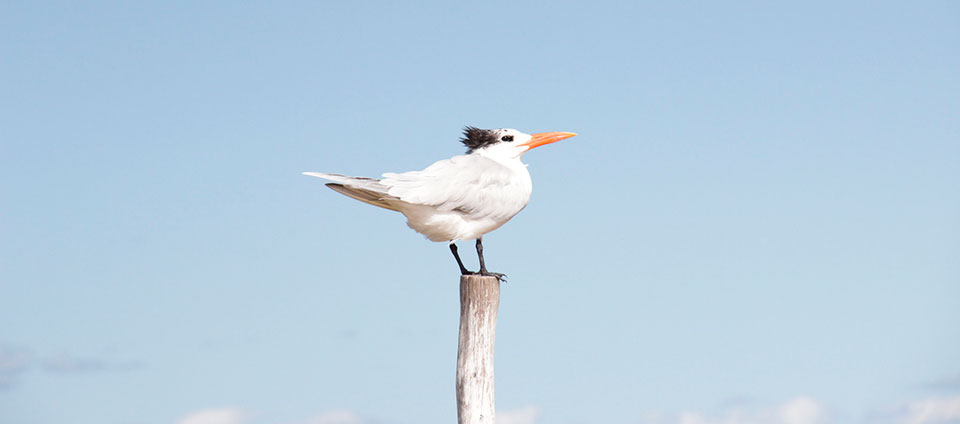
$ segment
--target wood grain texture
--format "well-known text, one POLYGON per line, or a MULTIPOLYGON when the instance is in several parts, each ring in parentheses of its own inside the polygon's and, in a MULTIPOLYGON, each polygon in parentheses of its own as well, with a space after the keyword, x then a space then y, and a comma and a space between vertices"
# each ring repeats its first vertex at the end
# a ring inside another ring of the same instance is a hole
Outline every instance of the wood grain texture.
POLYGON ((456 383, 456 389, 459 424, 494 424, 495 419, 494 392, 494 346, 500 290, 500 283, 497 278, 471 275, 467 275, 460 278, 460 297, 461 305, 456 383))

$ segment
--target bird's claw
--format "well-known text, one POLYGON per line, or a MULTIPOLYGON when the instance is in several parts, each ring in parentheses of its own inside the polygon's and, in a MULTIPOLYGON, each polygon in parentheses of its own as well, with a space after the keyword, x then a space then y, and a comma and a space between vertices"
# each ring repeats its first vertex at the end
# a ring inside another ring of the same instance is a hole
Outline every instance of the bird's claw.
POLYGON ((475 275, 493 277, 497 278, 501 282, 506 282, 507 278, 506 274, 501 273, 491 272, 482 270, 480 271, 471 271, 461 272, 461 275, 475 275))
POLYGON ((478 274, 482 276, 491 276, 496 278, 501 282, 506 282, 507 278, 506 274, 501 273, 485 271, 481 270, 478 274))

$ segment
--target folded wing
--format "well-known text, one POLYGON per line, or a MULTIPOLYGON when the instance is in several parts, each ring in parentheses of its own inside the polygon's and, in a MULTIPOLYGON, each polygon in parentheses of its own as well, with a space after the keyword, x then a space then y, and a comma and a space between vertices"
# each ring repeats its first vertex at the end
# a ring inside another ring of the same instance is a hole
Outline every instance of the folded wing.
POLYGON ((385 173, 379 184, 387 188, 386 194, 408 203, 432 206, 439 211, 454 211, 469 216, 477 217, 481 216, 490 217, 503 214, 514 214, 525 206, 529 194, 513 195, 512 191, 522 192, 524 187, 512 187, 518 183, 513 171, 498 162, 479 155, 463 155, 436 162, 424 170, 402 173, 385 173))

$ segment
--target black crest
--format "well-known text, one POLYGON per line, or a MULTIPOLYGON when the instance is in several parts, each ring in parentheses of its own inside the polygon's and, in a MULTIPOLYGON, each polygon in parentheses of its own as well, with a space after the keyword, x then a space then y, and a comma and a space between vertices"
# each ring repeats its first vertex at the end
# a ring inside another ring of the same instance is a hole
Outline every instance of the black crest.
POLYGON ((472 126, 466 126, 463 131, 463 136, 460 141, 468 148, 468 153, 480 148, 482 148, 496 143, 499 141, 497 137, 497 132, 493 130, 480 129, 472 126))

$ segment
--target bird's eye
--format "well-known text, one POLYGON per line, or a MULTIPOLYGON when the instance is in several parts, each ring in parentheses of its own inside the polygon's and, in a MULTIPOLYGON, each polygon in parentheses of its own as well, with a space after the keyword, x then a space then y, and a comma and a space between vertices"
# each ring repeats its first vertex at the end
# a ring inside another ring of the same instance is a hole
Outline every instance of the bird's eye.
POLYGON ((501 138, 502 141, 511 142, 514 140, 514 136, 512 135, 506 135, 501 138))

